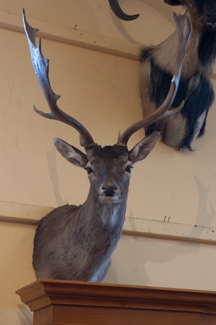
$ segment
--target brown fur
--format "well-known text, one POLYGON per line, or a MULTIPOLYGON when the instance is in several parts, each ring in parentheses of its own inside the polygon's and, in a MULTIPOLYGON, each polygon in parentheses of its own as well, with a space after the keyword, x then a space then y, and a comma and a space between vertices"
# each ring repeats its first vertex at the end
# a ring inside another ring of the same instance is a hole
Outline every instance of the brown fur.
MULTIPOLYGON (((178 34, 176 30, 170 37, 160 44, 152 48, 150 55, 141 61, 140 78, 140 91, 142 103, 143 114, 144 118, 157 109, 155 101, 150 99, 149 89, 154 86, 151 82, 151 60, 153 59, 155 64, 163 71, 169 75, 173 75, 175 66, 175 60, 178 44, 178 34)), ((198 55, 198 46, 204 30, 203 16, 198 11, 193 3, 183 0, 182 5, 188 12, 192 25, 192 31, 191 36, 187 45, 187 51, 184 58, 181 75, 181 80, 191 80, 188 85, 188 91, 194 91, 199 85, 201 75, 205 79, 209 78, 213 71, 212 62, 209 62, 205 67, 201 65, 198 55)), ((180 112, 173 116, 166 117, 155 123, 155 124, 152 130, 158 130, 162 136, 162 141, 168 145, 178 148, 182 146, 183 139, 187 137, 190 131, 188 125, 187 116, 180 112)), ((196 137, 197 137, 207 115, 207 112, 201 114, 200 118, 194 123, 194 131, 188 147, 196 137)))
POLYGON ((122 231, 125 216, 130 176, 130 171, 128 167, 145 158, 151 151, 155 145, 159 136, 158 132, 154 132, 148 137, 142 140, 129 152, 126 146, 116 145, 102 148, 96 144, 90 148, 86 149, 86 155, 74 147, 68 144, 61 139, 55 138, 54 143, 59 152, 69 161, 76 166, 87 169, 91 168, 92 171, 88 173, 90 184, 90 188, 88 196, 84 204, 78 207, 73 205, 63 206, 55 209, 42 219, 36 231, 34 242, 33 265, 37 278, 47 278, 69 280, 99 282, 103 280, 111 264, 111 256, 119 241, 122 231))

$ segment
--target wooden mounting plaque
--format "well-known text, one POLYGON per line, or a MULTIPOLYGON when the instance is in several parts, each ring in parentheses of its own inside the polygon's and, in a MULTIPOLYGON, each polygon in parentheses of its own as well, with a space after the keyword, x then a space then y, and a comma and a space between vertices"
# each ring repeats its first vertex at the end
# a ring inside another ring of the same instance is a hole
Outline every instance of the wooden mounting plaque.
POLYGON ((106 284, 57 280, 39 280, 15 292, 21 297, 22 302, 29 306, 30 310, 34 312, 34 325, 64 325, 68 324, 121 325, 136 325, 140 324, 151 325, 216 325, 216 292, 194 291, 186 290, 157 288, 106 284))

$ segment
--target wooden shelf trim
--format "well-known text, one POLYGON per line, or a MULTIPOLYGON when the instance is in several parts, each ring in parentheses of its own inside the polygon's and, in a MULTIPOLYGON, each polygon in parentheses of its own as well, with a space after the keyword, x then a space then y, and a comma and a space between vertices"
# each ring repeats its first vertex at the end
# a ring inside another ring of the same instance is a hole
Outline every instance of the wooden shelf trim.
POLYGON ((145 287, 133 286, 115 285, 95 283, 53 280, 39 280, 15 292, 20 296, 22 301, 29 306, 32 311, 46 307, 50 305, 92 306, 114 308, 146 309, 151 310, 181 311, 205 313, 212 314, 216 314, 216 292, 209 292, 182 290, 145 287))

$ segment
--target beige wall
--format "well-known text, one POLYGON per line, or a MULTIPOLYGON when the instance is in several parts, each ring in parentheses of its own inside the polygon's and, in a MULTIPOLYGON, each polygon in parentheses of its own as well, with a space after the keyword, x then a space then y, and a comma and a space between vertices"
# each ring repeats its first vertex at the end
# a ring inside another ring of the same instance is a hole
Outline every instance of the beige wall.
MULTIPOLYGON (((215 202, 216 184, 216 158, 215 154, 216 140, 216 131, 214 125, 216 113, 214 106, 209 113, 206 136, 194 142, 194 152, 177 152, 159 142, 147 160, 136 165, 132 174, 125 229, 196 238, 196 243, 136 237, 122 237, 113 257, 113 263, 104 282, 209 290, 216 290, 215 278, 216 270, 214 245, 200 243, 199 239, 215 239, 216 233, 215 202)), ((34 113, 32 107, 33 103, 40 109, 48 111, 47 105, 34 74, 31 64, 28 45, 25 35, 2 27, 0 33, 1 46, 0 109, 0 144, 1 156, 0 180, 0 215, 40 219, 50 208, 67 203, 81 204, 85 199, 88 192, 88 180, 84 171, 68 163, 56 151, 52 143, 52 137, 57 136, 80 148, 78 135, 76 131, 60 123, 44 119, 34 113)), ((50 59, 50 76, 52 87, 61 97, 58 103, 61 108, 82 122, 92 133, 95 140, 102 145, 114 144, 119 130, 123 131, 133 122, 141 118, 141 108, 138 89, 139 73, 139 62, 128 58, 104 53, 43 38, 42 47, 44 56, 50 59)), ((122 1, 125 11, 133 13, 142 12, 142 19, 128 24, 119 21, 112 16, 106 0, 52 1, 19 1, 7 0, 0 3, 0 24, 5 27, 15 29, 21 25, 21 8, 25 7, 29 23, 38 21, 38 25, 43 26, 43 22, 49 22, 57 35, 59 30, 74 33, 74 26, 84 33, 87 39, 94 35, 95 40, 106 44, 119 43, 122 49, 137 48, 140 42, 157 43, 174 31, 171 8, 165 6, 162 0, 136 1, 136 6, 131 5, 133 1, 122 1)), ((32 324, 32 316, 26 307, 21 304, 19 297, 14 294, 15 290, 35 280, 31 264, 33 245, 34 227, 0 223, 0 284, 0 324, 5 325, 32 324)), ((130 148, 144 136, 141 130, 132 137, 129 144, 130 148)))

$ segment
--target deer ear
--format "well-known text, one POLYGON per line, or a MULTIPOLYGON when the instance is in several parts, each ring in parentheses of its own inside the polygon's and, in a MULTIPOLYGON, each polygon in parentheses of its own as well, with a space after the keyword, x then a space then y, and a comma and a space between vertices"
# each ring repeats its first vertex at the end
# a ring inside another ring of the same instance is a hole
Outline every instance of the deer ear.
POLYGON ((131 151, 129 151, 129 159, 132 163, 133 164, 146 158, 153 149, 155 146, 157 142, 160 135, 160 133, 156 131, 155 131, 143 139, 138 143, 137 143, 131 151))
POLYGON ((64 141, 56 137, 54 139, 53 137, 53 142, 56 148, 64 158, 65 158, 71 163, 79 167, 85 168, 86 165, 88 161, 87 156, 87 155, 82 152, 78 149, 73 146, 70 145, 64 141))

